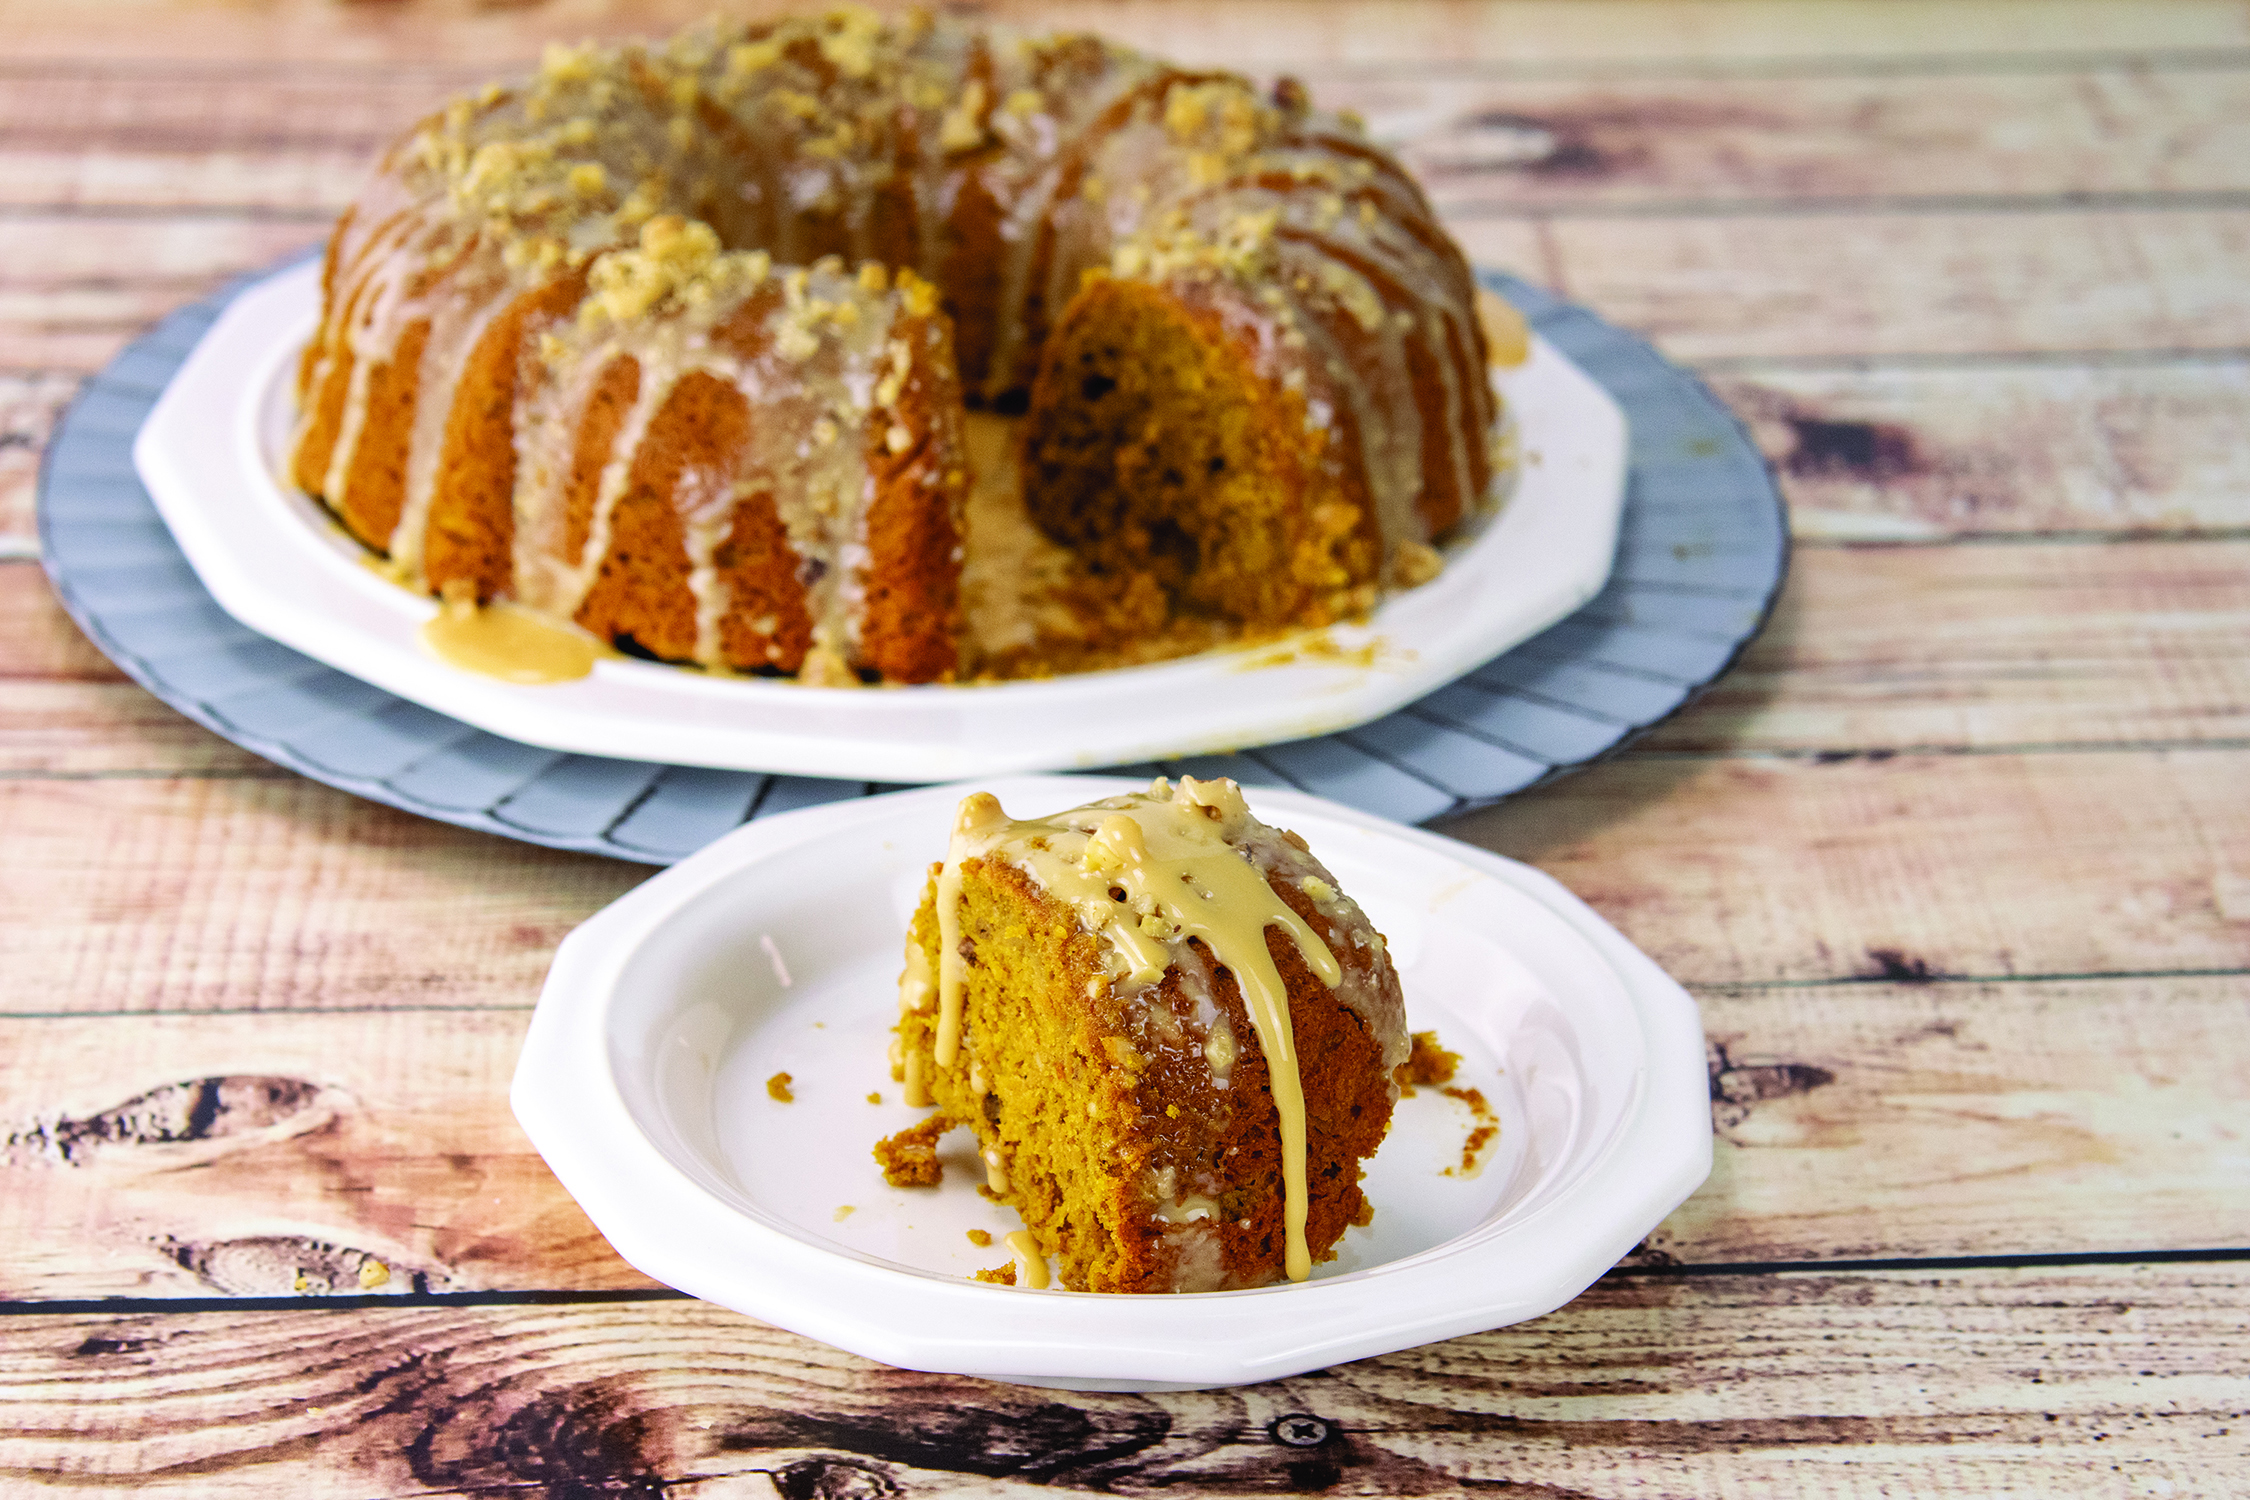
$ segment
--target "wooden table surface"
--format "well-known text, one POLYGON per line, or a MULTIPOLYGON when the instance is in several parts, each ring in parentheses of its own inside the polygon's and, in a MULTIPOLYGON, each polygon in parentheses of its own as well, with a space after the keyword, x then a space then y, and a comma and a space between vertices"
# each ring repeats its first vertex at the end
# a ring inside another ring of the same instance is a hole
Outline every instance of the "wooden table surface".
POLYGON ((1403 143, 1470 252, 1583 302, 1703 372, 1767 445, 1793 504, 1794 569, 1773 623, 1718 687, 1623 756, 1446 829, 1556 874, 1695 991, 1707 1025, 1717 1164, 1707 1186, 1577 1303, 1539 1321, 1255 1388, 1176 1396, 1069 1396, 887 1369, 656 1288, 613 1255, 517 1132, 504 1090, 542 973, 560 935, 648 872, 421 822, 304 781, 217 740, 133 687, 74 631, 40 572, 32 515, 41 445, 79 381, 170 308, 320 237, 385 139, 432 103, 579 35, 667 31, 705 6, 422 0, 0 0, 0 1349, 0 1493, 193 1495, 861 1496, 1066 1491, 1701 1496, 1757 1494, 2250 1494, 2250 248, 2250 10, 2239 4, 1328 4, 1302 0, 993 7, 1263 74, 1288 69, 1403 143), (405 1296, 322 1305, 379 1260, 405 1296), (1316 1448, 1281 1444, 1272 1420, 1295 1411, 1330 1425, 1316 1448))

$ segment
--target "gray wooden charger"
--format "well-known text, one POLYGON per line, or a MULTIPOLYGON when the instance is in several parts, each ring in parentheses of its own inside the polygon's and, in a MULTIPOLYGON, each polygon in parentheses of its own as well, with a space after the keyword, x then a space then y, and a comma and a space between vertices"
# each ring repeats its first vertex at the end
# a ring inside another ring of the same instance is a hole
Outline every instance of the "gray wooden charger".
MULTIPOLYGON (((326 784, 434 819, 548 846, 660 865, 681 858, 743 822, 792 809, 894 789, 886 784, 686 767, 543 750, 477 729, 343 674, 240 625, 217 604, 186 562, 133 469, 131 444, 157 397, 220 311, 253 277, 172 314, 89 381, 60 421, 39 475, 38 516, 44 563, 57 594, 80 627, 123 671, 175 709, 253 753, 326 784)), ((1768 467, 1739 424, 1696 378, 1666 361, 1645 342, 1509 276, 1484 272, 1482 279, 1620 402, 1631 426, 1629 479, 1615 569, 1601 594, 1566 620, 1404 709, 1353 730, 1246 751, 1114 768, 1126 774, 1228 775, 1245 784, 1294 787, 1404 822, 1424 822, 1495 802, 1612 751, 1675 710, 1727 668, 1765 621, 1787 567, 1784 508, 1768 467)))

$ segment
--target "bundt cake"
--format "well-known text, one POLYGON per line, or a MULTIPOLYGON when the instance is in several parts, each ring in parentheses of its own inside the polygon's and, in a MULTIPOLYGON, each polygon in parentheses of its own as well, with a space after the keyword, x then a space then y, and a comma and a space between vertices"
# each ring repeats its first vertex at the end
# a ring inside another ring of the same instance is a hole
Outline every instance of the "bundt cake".
MULTIPOLYGON (((1365 615, 1383 588, 1429 577, 1439 539, 1487 494, 1496 414, 1470 272, 1411 179, 1350 120, 1314 111, 1293 82, 1262 95, 1234 75, 1183 70, 1080 35, 1028 40, 929 18, 845 11, 751 26, 717 22, 652 46, 551 48, 535 77, 458 99, 396 143, 330 238, 319 328, 303 355, 290 475, 411 587, 466 602, 512 599, 644 656, 828 682, 945 680, 981 670, 961 630, 965 408, 1012 416, 1030 520, 1077 558, 1087 616, 1074 650, 1191 621, 1251 634, 1365 615)), ((1019 651, 1009 670, 1053 668, 1019 651)))
POLYGON ((1040 1255, 1052 1255, 1064 1286, 1089 1291, 1214 1291, 1305 1278, 1351 1224, 1368 1222, 1359 1163, 1382 1142, 1397 1093, 1393 1073, 1410 1055, 1400 988, 1383 939, 1301 840, 1253 818, 1234 782, 1185 778, 1034 821, 1013 822, 987 793, 964 800, 947 860, 935 867, 908 936, 893 1064, 911 1103, 935 1103, 937 1112, 917 1130, 933 1168, 935 1134, 960 1123, 975 1130, 992 1194, 1019 1211, 1040 1255))

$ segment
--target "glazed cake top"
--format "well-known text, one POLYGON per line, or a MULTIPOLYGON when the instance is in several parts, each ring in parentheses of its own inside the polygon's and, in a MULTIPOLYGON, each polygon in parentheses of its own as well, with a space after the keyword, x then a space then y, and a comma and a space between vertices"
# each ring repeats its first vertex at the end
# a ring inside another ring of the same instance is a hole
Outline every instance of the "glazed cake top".
MULTIPOLYGON (((1153 991, 1169 970, 1201 968, 1186 946, 1199 941, 1235 978, 1264 1055, 1281 1127, 1285 1187, 1286 1273, 1302 1281, 1311 1267, 1305 1240, 1305 1117, 1287 990, 1266 943, 1266 928, 1280 927, 1315 974, 1361 1019, 1381 1049, 1385 1079, 1409 1054, 1403 1007, 1382 936, 1298 838, 1255 819, 1234 782, 1183 777, 1176 786, 1161 777, 1145 792, 1117 796, 1038 820, 1012 821, 990 793, 964 799, 935 896, 940 929, 936 1063, 949 1068, 958 1054, 962 1026, 961 887, 964 860, 1004 863, 1026 872, 1051 899, 1075 913, 1083 929, 1101 937, 1102 982, 1127 996, 1153 991), (1344 959, 1276 890, 1282 884, 1298 889, 1348 951, 1344 959)), ((1205 1054, 1222 1086, 1234 1059, 1232 1043, 1216 1028, 1205 1054)))

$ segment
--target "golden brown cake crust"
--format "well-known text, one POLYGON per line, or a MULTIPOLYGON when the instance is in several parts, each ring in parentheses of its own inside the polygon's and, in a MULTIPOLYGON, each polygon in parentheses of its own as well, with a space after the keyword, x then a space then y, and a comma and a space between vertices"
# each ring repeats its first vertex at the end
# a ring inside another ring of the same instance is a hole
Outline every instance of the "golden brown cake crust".
MULTIPOLYGON (((1179 943, 1159 982, 1144 988, 1116 984, 1103 939, 1026 868, 1003 858, 970 855, 960 861, 961 1052, 950 1066, 939 1062, 942 1009, 928 1004, 927 977, 941 971, 943 881, 934 877, 913 923, 898 1033, 910 1092, 921 1079, 936 1104, 936 1129, 964 1123, 974 1129, 997 1196, 1020 1213, 1070 1289, 1133 1292, 1257 1286, 1282 1278, 1285 1268, 1285 1159, 1279 1109, 1264 1050, 1236 977, 1199 938, 1179 943)), ((1390 1071, 1406 1056, 1397 982, 1379 939, 1341 895, 1311 875, 1322 901, 1297 884, 1319 866, 1300 850, 1266 877, 1272 891, 1347 967, 1344 985, 1325 983, 1290 936, 1268 928, 1264 944, 1285 988, 1306 1125, 1306 1245, 1312 1260, 1328 1259, 1347 1225, 1366 1222, 1360 1163, 1383 1139, 1395 1094, 1390 1071)))
POLYGON ((1381 590, 1428 576, 1432 542, 1487 497, 1495 410, 1467 266, 1397 162, 1285 85, 1266 98, 1231 74, 1188 72, 1087 37, 1024 38, 943 21, 845 10, 750 25, 716 22, 658 44, 552 49, 534 77, 458 99, 402 137, 337 227, 323 271, 323 322, 297 372, 302 408, 290 472, 413 587, 511 599, 661 659, 829 682, 947 680, 963 670, 957 576, 964 548, 962 404, 1031 412, 1038 485, 1062 485, 1040 522, 1087 554, 1095 630, 994 658, 1026 675, 1365 614, 1381 590), (1178 386, 1145 401, 1160 434, 1105 421, 1072 369, 1138 327, 1178 386), (1228 472, 1170 478, 1162 454, 1182 438, 1228 472), (740 448, 684 434, 689 410, 719 423, 740 448), (700 382, 716 380, 754 409, 746 428, 700 382), (1129 495, 1107 531, 1089 495, 1129 495))
POLYGON ((442 593, 447 583, 463 579, 472 585, 480 604, 507 592, 513 580, 515 457, 514 418, 526 339, 577 304, 584 292, 583 277, 567 276, 516 297, 478 340, 460 377, 459 391, 449 411, 440 469, 428 523, 424 569, 432 590, 442 593))
POLYGON ((687 470, 723 475, 733 473, 751 426, 747 401, 730 385, 700 371, 682 378, 672 389, 636 449, 623 493, 610 514, 610 545, 599 562, 595 580, 575 620, 605 640, 661 660, 692 660, 697 644, 697 602, 689 587, 685 526, 674 497, 687 470))

